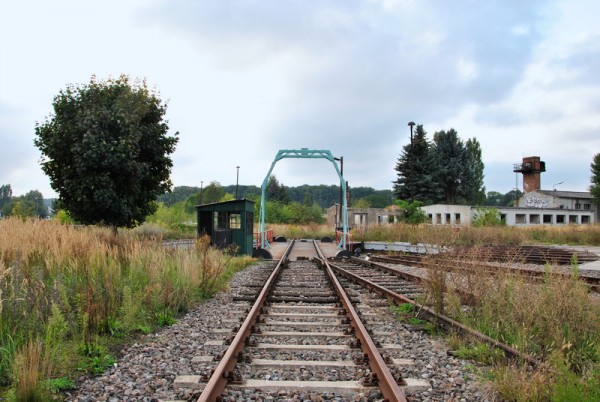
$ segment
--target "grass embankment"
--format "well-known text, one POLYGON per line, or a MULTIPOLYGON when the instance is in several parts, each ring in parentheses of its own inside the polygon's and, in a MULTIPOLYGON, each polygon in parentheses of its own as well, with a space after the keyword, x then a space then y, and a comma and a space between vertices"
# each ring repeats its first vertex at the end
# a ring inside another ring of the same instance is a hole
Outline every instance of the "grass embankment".
POLYGON ((162 325, 172 324, 177 316, 224 287, 232 274, 246 266, 252 260, 248 258, 233 258, 209 247, 207 241, 198 241, 192 250, 167 249, 161 246, 160 241, 143 238, 128 230, 113 238, 110 229, 64 226, 50 221, 23 221, 15 219, 0 220, 0 386, 10 387, 9 398, 18 401, 49 400, 49 389, 60 390, 74 385, 71 379, 79 372, 98 373, 115 361, 110 352, 111 347, 122 343, 135 334, 147 333, 162 325))

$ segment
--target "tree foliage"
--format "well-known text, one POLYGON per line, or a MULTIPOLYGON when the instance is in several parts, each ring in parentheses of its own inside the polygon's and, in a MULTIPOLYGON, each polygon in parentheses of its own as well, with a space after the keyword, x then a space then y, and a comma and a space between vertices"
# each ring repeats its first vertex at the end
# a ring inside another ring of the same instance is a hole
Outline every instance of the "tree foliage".
POLYGON ((593 161, 591 165, 592 176, 591 177, 591 184, 589 188, 593 198, 595 204, 600 207, 600 152, 594 156, 593 161))
POLYGON ((202 204, 206 204, 218 202, 222 199, 226 192, 218 181, 212 181, 209 185, 202 189, 201 193, 199 193, 197 201, 194 201, 195 205, 202 204))
POLYGON ((507 224, 501 220, 500 212, 495 208, 491 208, 479 208, 475 211, 474 218, 471 224, 476 227, 487 227, 504 226, 507 224))
POLYGON ((285 186, 279 182, 275 175, 269 177, 267 185, 266 192, 265 196, 267 200, 272 201, 276 201, 285 204, 289 203, 291 200, 285 186))
MULTIPOLYGON (((324 223, 323 211, 324 210, 317 205, 307 206, 295 201, 285 204, 278 201, 267 201, 265 207, 265 221, 269 223, 294 224, 324 223)), ((258 219, 258 214, 255 214, 255 218, 258 219)))
POLYGON ((58 205, 67 211, 75 220, 84 224, 106 224, 115 227, 132 227, 142 222, 157 209, 156 198, 171 189, 170 172, 173 164, 169 156, 175 149, 178 132, 173 136, 167 136, 168 126, 163 118, 166 112, 166 104, 161 101, 155 91, 149 90, 145 81, 130 83, 127 76, 98 82, 93 75, 88 84, 82 85, 69 85, 54 98, 53 105, 54 113, 42 123, 36 123, 35 131, 36 135, 35 144, 42 153, 41 168, 49 177, 52 188, 59 194, 58 205))
POLYGON ((487 193, 486 197, 482 204, 484 206, 493 206, 497 207, 508 206, 513 206, 516 199, 522 196, 522 192, 519 190, 512 190, 504 194, 495 191, 491 191, 487 193))
POLYGON ((36 190, 32 190, 22 196, 9 197, 3 202, 2 209, 2 216, 30 217, 46 218, 48 215, 48 210, 45 205, 42 193, 36 190))
POLYGON ((419 201, 410 202, 403 200, 398 200, 394 203, 402 213, 399 217, 399 221, 414 225, 417 225, 425 222, 427 217, 423 209, 422 210, 423 203, 419 201))
POLYGON ((4 205, 11 201, 12 195, 12 188, 10 184, 6 184, 1 186, 0 187, 0 209, 1 211, 4 206, 4 205))
POLYGON ((475 137, 467 140, 465 144, 466 150, 466 162, 464 178, 462 181, 462 195, 468 205, 482 205, 486 197, 484 182, 484 165, 482 159, 482 153, 480 144, 475 137))
POLYGON ((466 154, 466 150, 464 144, 454 129, 446 131, 443 130, 435 133, 433 138, 434 142, 433 150, 436 161, 436 177, 443 194, 443 202, 446 204, 456 204, 461 191, 460 187, 465 176, 465 169, 467 161, 466 154))
POLYGON ((484 171, 480 144, 475 138, 469 139, 464 143, 454 129, 438 131, 434 134, 432 144, 427 140, 426 133, 422 125, 418 125, 412 143, 404 146, 401 155, 396 164, 397 179, 394 183, 394 189, 396 196, 400 199, 410 201, 420 201, 427 205, 436 203, 480 205, 485 199, 485 189, 483 185, 484 171))
POLYGON ((396 164, 397 179, 394 183, 394 191, 398 199, 414 201, 419 200, 428 204, 435 202, 439 197, 439 187, 436 182, 436 165, 431 146, 426 137, 427 134, 422 125, 418 125, 416 129, 412 143, 404 146, 402 153, 396 164))
POLYGON ((361 198, 352 202, 352 208, 357 208, 364 209, 371 208, 372 206, 370 202, 367 198, 361 198))
POLYGON ((173 188, 173 190, 165 193, 159 196, 157 200, 159 202, 163 202, 164 206, 168 207, 178 202, 188 199, 189 196, 196 195, 197 201, 199 198, 199 194, 200 190, 198 187, 188 186, 178 186, 173 188))

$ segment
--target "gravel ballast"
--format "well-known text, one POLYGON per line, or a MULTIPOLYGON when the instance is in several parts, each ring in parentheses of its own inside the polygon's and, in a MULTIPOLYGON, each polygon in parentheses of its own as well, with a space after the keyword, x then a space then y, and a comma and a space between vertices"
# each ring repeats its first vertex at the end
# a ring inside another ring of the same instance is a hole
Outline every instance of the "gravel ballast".
MULTIPOLYGON (((250 304, 232 300, 246 284, 251 283, 256 272, 273 262, 262 262, 236 274, 230 284, 230 290, 220 293, 210 300, 196 307, 175 324, 156 333, 144 336, 137 342, 124 350, 117 363, 103 374, 92 378, 81 378, 78 389, 66 394, 66 401, 81 402, 86 401, 153 401, 194 400, 201 394, 201 389, 174 387, 174 381, 177 376, 207 374, 216 363, 203 361, 199 356, 215 356, 227 348, 217 344, 230 336, 224 329, 233 329, 236 321, 245 315, 241 306, 250 304), (207 341, 218 341, 213 345, 207 345, 207 341)), ((395 351, 393 358, 413 359, 414 365, 399 367, 403 377, 426 379, 431 388, 407 396, 412 401, 492 401, 488 390, 475 380, 473 372, 474 364, 449 355, 443 341, 431 337, 423 332, 411 330, 394 319, 386 308, 376 309, 382 321, 380 329, 395 334, 391 337, 405 344, 402 350, 395 351)), ((292 392, 259 393, 243 391, 233 400, 246 401, 306 401, 347 400, 338 397, 317 394, 305 391, 296 393, 292 392)), ((298 357, 319 361, 318 352, 312 351, 298 357)), ((280 376, 278 372, 261 372, 263 378, 276 380, 280 376)), ((365 401, 369 400, 368 396, 348 400, 365 401)), ((282 357, 272 352, 264 358, 282 357)), ((333 376, 342 374, 334 371, 333 376)))

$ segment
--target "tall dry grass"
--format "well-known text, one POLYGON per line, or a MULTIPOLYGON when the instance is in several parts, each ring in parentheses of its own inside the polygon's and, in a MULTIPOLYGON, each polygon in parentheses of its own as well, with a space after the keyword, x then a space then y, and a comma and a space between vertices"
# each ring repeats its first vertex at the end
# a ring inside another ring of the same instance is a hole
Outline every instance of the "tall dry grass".
POLYGON ((47 356, 44 353, 41 341, 37 340, 28 341, 21 349, 19 349, 15 357, 15 362, 13 371, 15 380, 15 401, 20 402, 43 402, 48 400, 48 396, 42 387, 42 381, 49 372, 50 368, 50 363, 47 356))
POLYGON ((470 245, 487 244, 494 245, 498 244, 513 245, 536 243, 561 244, 600 245, 600 225, 569 225, 558 227, 541 226, 535 227, 517 227, 513 226, 491 227, 454 227, 447 225, 411 225, 399 223, 395 224, 373 225, 364 230, 353 229, 354 238, 358 241, 380 241, 421 243, 449 245, 470 245))
MULTIPOLYGON (((428 299, 437 310, 442 310, 457 320, 515 348, 537 357, 544 364, 533 372, 517 367, 500 365, 493 370, 493 378, 497 391, 507 400, 555 400, 556 395, 575 395, 583 400, 591 395, 598 395, 594 389, 600 386, 600 304, 595 297, 591 297, 587 285, 578 279, 578 266, 573 265, 571 277, 549 275, 559 267, 546 266, 547 274, 542 282, 532 282, 519 275, 499 272, 493 276, 478 272, 477 268, 488 259, 485 252, 476 248, 469 253, 470 260, 460 263, 465 268, 472 267, 459 274, 444 271, 444 267, 457 264, 442 257, 429 260, 431 284, 428 290, 428 299), (461 304, 461 299, 451 289, 459 288, 472 295, 468 309, 461 304)), ((521 264, 516 257, 506 263, 516 267, 521 264)))
POLYGON ((36 339, 44 339, 45 354, 56 361, 65 362, 64 353, 69 353, 60 345, 66 342, 75 342, 73 349, 93 350, 100 337, 145 331, 185 311, 194 303, 211 296, 223 286, 228 271, 241 269, 252 260, 245 258, 235 258, 210 247, 205 240, 199 241, 196 247, 188 250, 163 247, 160 242, 140 239, 138 235, 125 231, 115 238, 110 229, 91 227, 64 226, 52 221, 5 219, 0 221, 0 340, 1 344, 0 384, 8 385, 11 381, 10 373, 19 350, 36 339))

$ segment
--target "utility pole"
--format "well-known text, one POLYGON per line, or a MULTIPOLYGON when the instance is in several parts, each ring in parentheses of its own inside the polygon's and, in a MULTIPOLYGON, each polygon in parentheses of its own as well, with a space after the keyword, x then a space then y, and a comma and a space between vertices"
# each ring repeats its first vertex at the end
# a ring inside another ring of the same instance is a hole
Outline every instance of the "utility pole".
POLYGON ((415 124, 412 120, 407 124, 410 128, 410 152, 409 156, 410 176, 410 187, 411 203, 415 202, 414 201, 414 164, 413 157, 414 159, 413 140, 413 128, 415 124))
POLYGON ((239 176, 239 172, 240 166, 236 166, 237 171, 236 186, 236 192, 235 199, 238 199, 238 192, 239 176))
MULTIPOLYGON (((340 204, 339 202, 340 208, 340 213, 338 214, 339 220, 340 221, 336 222, 337 227, 341 227, 341 219, 342 211, 341 211, 343 203, 343 191, 341 183, 340 186, 340 204)), ((340 173, 343 179, 343 156, 339 157, 341 158, 334 158, 334 160, 340 161, 340 173)))

